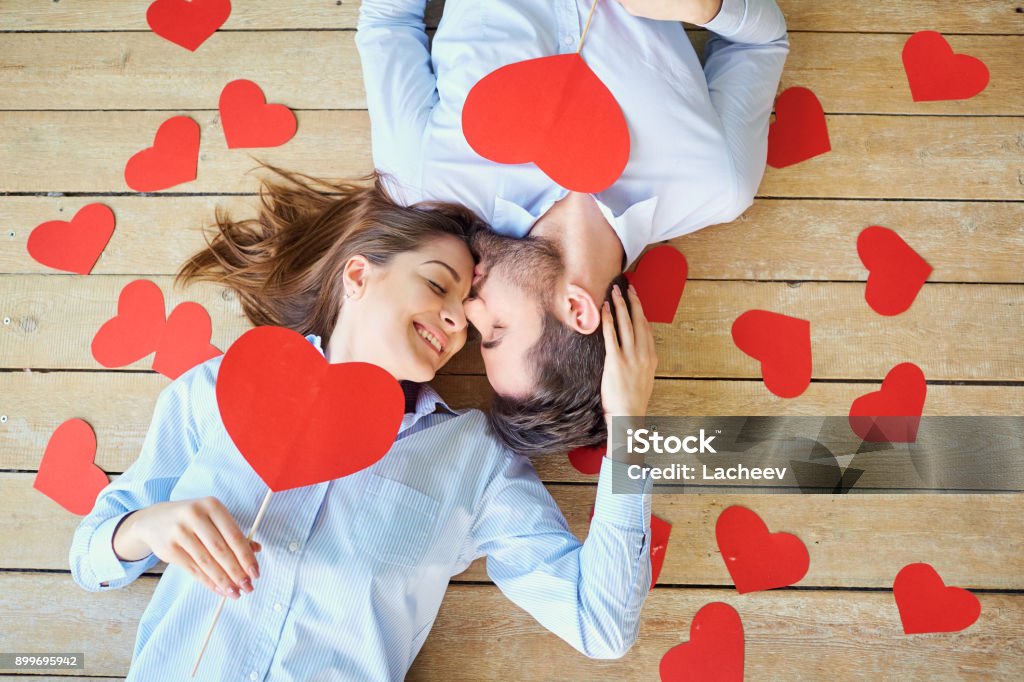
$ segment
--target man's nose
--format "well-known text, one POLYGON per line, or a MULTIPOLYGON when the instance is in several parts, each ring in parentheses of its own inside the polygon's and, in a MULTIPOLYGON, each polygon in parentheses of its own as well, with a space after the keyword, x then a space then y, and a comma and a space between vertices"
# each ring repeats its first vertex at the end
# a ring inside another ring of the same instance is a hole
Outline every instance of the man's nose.
POLYGON ((463 303, 463 310, 465 316, 471 324, 479 330, 481 327, 483 314, 485 310, 483 303, 478 297, 467 298, 463 303))

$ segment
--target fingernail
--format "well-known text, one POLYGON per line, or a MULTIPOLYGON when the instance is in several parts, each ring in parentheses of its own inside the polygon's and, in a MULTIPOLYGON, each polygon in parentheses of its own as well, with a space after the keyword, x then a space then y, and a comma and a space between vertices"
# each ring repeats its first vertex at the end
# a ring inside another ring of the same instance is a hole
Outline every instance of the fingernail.
POLYGON ((246 593, 251 593, 253 590, 252 584, 249 578, 246 578, 241 581, 240 586, 242 591, 246 593))
POLYGON ((239 595, 238 591, 232 586, 226 587, 227 595, 234 599, 238 599, 239 595))
POLYGON ((628 289, 629 287, 629 291, 633 293, 636 293, 636 290, 633 284, 631 283, 630 283, 628 289))
POLYGON ((255 565, 250 566, 247 571, 253 580, 258 579, 260 575, 259 568, 257 564, 253 564, 255 565))
POLYGON ((613 295, 620 296, 621 296, 621 292, 618 285, 616 284, 617 285, 613 285, 613 295))
POLYGON ((220 586, 215 586, 214 591, 218 594, 222 596, 226 596, 225 592, 224 592, 220 586))

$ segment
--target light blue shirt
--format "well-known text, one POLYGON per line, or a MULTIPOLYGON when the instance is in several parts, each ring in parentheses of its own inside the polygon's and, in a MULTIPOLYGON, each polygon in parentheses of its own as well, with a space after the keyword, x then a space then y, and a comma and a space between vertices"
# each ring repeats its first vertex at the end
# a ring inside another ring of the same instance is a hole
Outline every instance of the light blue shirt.
MULTIPOLYGON (((583 58, 618 100, 628 125, 631 143, 629 161, 621 177, 609 188, 593 196, 624 246, 627 263, 632 263, 647 245, 733 219, 751 204, 766 167, 768 121, 788 49, 785 21, 774 0, 724 0, 720 13, 705 27, 713 33, 706 45, 703 69, 681 23, 641 19, 631 16, 614 0, 600 1, 583 48, 583 58)), ((362 60, 375 166, 395 176, 398 197, 408 203, 426 199, 460 202, 470 207, 501 233, 521 238, 548 208, 567 193, 533 164, 503 165, 483 159, 466 143, 461 126, 462 107, 472 86, 485 75, 506 64, 539 57, 576 52, 591 0, 446 0, 443 17, 429 50, 423 19, 425 0, 362 0, 356 43, 362 60)))
MULTIPOLYGON (((375 465, 345 478, 273 494, 255 538, 261 543, 260 574, 252 593, 226 603, 195 679, 216 681, 243 680, 402 680, 432 627, 449 581, 477 558, 486 555, 488 576, 513 601, 580 652, 600 658, 621 656, 636 639, 641 607, 650 586, 650 480, 630 481, 617 470, 615 494, 611 489, 613 469, 624 466, 605 457, 599 479, 593 520, 585 544, 576 539, 527 458, 508 452, 489 435, 482 412, 453 412, 429 386, 422 386, 413 412, 404 415, 398 439, 387 455, 375 465)), ((221 358, 212 359, 185 373, 161 392, 139 459, 99 494, 95 507, 76 530, 70 552, 72 576, 85 590, 98 591, 124 587, 160 561, 155 555, 133 562, 120 562, 111 545, 116 526, 127 513, 161 502, 215 496, 228 508, 244 533, 248 532, 267 489, 230 440, 216 407, 215 382, 221 358)), ((169 565, 140 621, 128 680, 187 680, 220 598, 178 566, 169 565)))

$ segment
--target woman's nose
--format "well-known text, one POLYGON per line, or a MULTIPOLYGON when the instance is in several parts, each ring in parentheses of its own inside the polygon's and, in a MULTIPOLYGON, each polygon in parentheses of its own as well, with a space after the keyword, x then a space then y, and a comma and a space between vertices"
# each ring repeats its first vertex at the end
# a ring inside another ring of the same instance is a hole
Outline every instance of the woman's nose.
POLYGON ((467 320, 465 311, 461 303, 454 306, 446 308, 442 310, 442 318, 446 327, 450 330, 458 332, 467 328, 467 320))

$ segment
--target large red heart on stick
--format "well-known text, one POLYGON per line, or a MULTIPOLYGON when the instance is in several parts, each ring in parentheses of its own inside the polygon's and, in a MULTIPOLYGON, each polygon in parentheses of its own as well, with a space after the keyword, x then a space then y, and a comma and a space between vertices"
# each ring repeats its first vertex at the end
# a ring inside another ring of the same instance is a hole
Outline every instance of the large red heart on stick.
POLYGON ((942 35, 935 31, 921 31, 909 37, 903 48, 902 57, 913 101, 932 101, 965 99, 973 97, 985 89, 989 81, 989 72, 984 62, 974 57, 955 53, 942 35))
POLYGON ((111 209, 103 204, 94 203, 82 207, 70 221, 47 221, 34 228, 27 241, 27 250, 35 261, 52 268, 82 274, 89 274, 112 235, 115 225, 115 218, 111 209))
POLYGON ((695 616, 690 628, 690 640, 671 648, 662 658, 659 665, 660 680, 664 682, 694 681, 699 682, 742 682, 744 665, 744 634, 741 620, 735 609, 721 602, 713 602, 701 608, 695 616))
POLYGON ((468 143, 481 156, 498 163, 511 164, 533 162, 553 181, 572 191, 595 193, 606 189, 622 174, 629 157, 629 132, 621 109, 612 94, 577 52, 517 62, 495 70, 476 83, 468 94, 462 113, 463 132, 468 143))
POLYGON ((914 563, 902 568, 894 580, 893 591, 905 634, 911 634, 961 631, 971 625, 980 617, 981 605, 976 596, 965 589, 947 586, 933 567, 925 563, 914 563))
POLYGON ((811 90, 801 87, 791 87, 780 94, 775 104, 775 121, 769 126, 767 164, 775 168, 781 168, 801 162, 830 151, 831 147, 824 111, 817 97, 811 90))
POLYGON ((688 273, 688 265, 684 255, 671 246, 661 245, 650 250, 643 255, 633 272, 627 272, 626 277, 636 289, 647 318, 651 322, 672 323, 679 305, 684 289, 688 273))
POLYGON ((723 510, 716 523, 716 540, 726 566, 739 594, 784 587, 800 581, 806 574, 809 567, 809 555, 805 545, 800 539, 789 533, 771 533, 765 523, 754 511, 738 506, 733 506, 723 510))
POLYGON ((851 406, 849 417, 850 428, 865 442, 915 442, 927 391, 926 379, 921 369, 913 363, 901 363, 888 372, 879 391, 866 394, 856 399, 851 406))
POLYGON ((387 371, 368 363, 329 364, 317 349, 296 332, 276 327, 257 327, 246 332, 227 350, 220 367, 216 385, 217 402, 226 430, 243 456, 272 491, 277 492, 339 478, 371 466, 386 454, 396 438, 404 412, 404 395, 398 383, 387 371))
POLYGON ((175 116, 162 123, 155 136, 154 145, 135 154, 127 163, 125 169, 125 180, 130 188, 139 192, 151 192, 161 190, 196 179, 200 138, 200 128, 197 122, 186 116, 175 116))
POLYGON ((870 307, 879 314, 889 316, 901 313, 908 309, 932 271, 932 267, 893 230, 879 226, 871 226, 862 231, 858 237, 857 244, 858 255, 869 272, 865 292, 865 298, 870 307))
POLYGON ((175 379, 186 371, 203 362, 220 355, 221 351, 210 343, 212 332, 212 325, 209 314, 200 304, 192 302, 184 302, 174 308, 163 327, 153 363, 152 368, 167 377, 175 379))
POLYGON ((762 310, 751 310, 740 315, 733 324, 731 330, 734 342, 740 350, 761 362, 761 370, 765 386, 774 394, 787 399, 800 395, 809 385, 812 373, 810 326, 808 321, 762 310))
POLYGON ((219 102, 220 117, 228 148, 276 147, 283 144, 292 138, 296 131, 297 125, 295 115, 288 107, 280 104, 267 104, 264 94, 257 84, 248 80, 240 79, 228 83, 222 91, 219 102))
POLYGON ((97 447, 95 434, 88 423, 80 419, 70 419, 61 424, 53 433, 47 445, 36 476, 34 480, 33 487, 49 497, 73 514, 84 516, 92 510, 98 494, 109 482, 106 474, 93 463, 97 447))
POLYGON ((158 345, 165 321, 164 295, 157 285, 147 280, 136 280, 125 286, 119 296, 116 315, 102 325, 94 337, 91 346, 92 356, 103 366, 109 368, 122 367, 145 357, 154 351, 158 345))
POLYGON ((231 4, 229 0, 157 0, 149 6, 146 14, 147 22, 154 33, 193 52, 220 27, 226 22, 231 12, 231 4))

